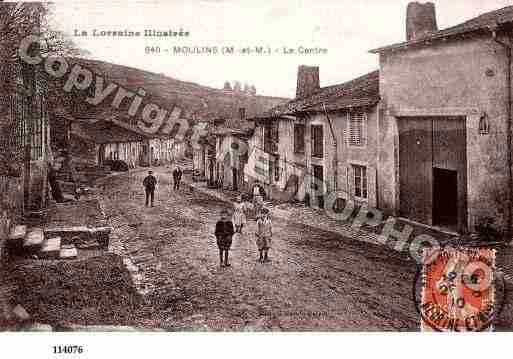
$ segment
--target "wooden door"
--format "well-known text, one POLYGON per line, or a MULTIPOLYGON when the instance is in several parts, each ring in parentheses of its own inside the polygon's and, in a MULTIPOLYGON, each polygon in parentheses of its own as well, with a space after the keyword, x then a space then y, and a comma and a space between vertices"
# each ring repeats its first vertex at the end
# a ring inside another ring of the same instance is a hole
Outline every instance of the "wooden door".
POLYGON ((400 209, 400 216, 408 218, 420 222, 428 224, 432 224, 432 170, 433 166, 432 131, 432 120, 428 118, 407 118, 398 120, 399 128, 399 177, 400 187, 399 191, 400 209))

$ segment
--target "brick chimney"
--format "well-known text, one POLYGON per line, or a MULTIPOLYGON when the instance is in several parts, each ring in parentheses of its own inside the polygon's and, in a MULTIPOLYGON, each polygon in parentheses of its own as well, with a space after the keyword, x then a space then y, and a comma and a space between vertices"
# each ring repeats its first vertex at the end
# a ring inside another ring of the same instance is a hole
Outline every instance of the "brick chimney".
POLYGON ((410 2, 407 7, 406 30, 406 35, 407 41, 419 39, 431 33, 438 31, 438 26, 437 26, 435 5, 429 1, 428 3, 410 2))
POLYGON ((320 89, 319 74, 319 67, 301 65, 298 68, 296 98, 303 98, 308 96, 320 89))

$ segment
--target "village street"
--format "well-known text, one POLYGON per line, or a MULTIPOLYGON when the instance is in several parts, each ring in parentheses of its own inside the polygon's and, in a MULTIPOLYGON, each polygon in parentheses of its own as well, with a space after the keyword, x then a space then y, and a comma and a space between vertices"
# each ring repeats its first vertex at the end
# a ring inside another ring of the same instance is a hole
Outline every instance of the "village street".
POLYGON ((106 212, 118 232, 126 254, 139 269, 144 281, 153 286, 152 307, 142 325, 178 330, 352 330, 418 330, 419 321, 411 295, 416 266, 404 256, 374 245, 352 240, 333 234, 273 218, 274 234, 273 246, 270 255, 272 263, 259 264, 254 239, 255 223, 250 219, 249 227, 241 238, 234 237, 230 268, 220 268, 218 260, 218 253, 213 232, 220 210, 231 205, 184 186, 177 192, 172 190, 170 169, 161 167, 154 169, 158 182, 155 208, 145 208, 142 181, 147 172, 138 172, 111 178, 104 186, 103 193, 106 212))

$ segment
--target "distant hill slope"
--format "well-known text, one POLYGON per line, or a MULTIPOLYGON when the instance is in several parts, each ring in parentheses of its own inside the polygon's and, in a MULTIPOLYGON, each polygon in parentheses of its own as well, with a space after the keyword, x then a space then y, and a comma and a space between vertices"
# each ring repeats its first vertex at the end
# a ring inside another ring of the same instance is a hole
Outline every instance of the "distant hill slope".
MULTIPOLYGON (((111 81, 135 93, 140 88, 146 91, 142 106, 136 115, 135 120, 139 119, 144 104, 152 102, 171 112, 176 105, 183 111, 182 117, 191 120, 209 120, 221 118, 229 118, 238 116, 239 108, 244 108, 248 117, 260 114, 279 104, 286 102, 288 99, 283 98, 236 93, 212 88, 189 82, 185 82, 162 75, 139 69, 100 61, 77 58, 67 58, 70 65, 78 64, 88 68, 96 74, 105 78, 104 88, 111 81)), ((75 118, 88 119, 102 118, 113 115, 131 122, 135 119, 128 120, 127 112, 132 100, 125 100, 118 110, 111 106, 117 90, 110 94, 100 105, 94 106, 86 102, 85 98, 94 94, 94 83, 87 91, 73 90, 69 94, 61 89, 68 75, 65 75, 54 90, 53 101, 55 101, 54 108, 60 107, 75 118)))

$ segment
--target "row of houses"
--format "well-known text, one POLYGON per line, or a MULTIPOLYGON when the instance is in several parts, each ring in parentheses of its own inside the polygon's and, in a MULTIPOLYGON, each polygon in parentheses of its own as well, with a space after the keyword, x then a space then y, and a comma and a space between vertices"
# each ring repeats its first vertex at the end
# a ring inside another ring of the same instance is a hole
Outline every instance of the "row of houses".
POLYGON ((185 140, 179 140, 171 135, 147 133, 128 123, 112 116, 107 118, 95 119, 75 119, 70 122, 70 133, 72 148, 72 154, 75 162, 83 162, 92 163, 98 166, 102 166, 113 160, 122 160, 131 168, 142 166, 148 166, 168 164, 184 156, 186 145, 185 140))
MULTIPOLYGON (((233 116, 226 118, 217 118, 205 121, 199 121, 196 128, 201 128, 200 135, 197 142, 193 144, 193 167, 195 172, 211 186, 243 191, 248 189, 248 182, 245 178, 245 174, 244 169, 248 161, 249 154, 247 144, 253 136, 255 125, 247 119, 247 109, 243 107, 239 108, 237 116, 233 116)), ((255 111, 252 115, 257 115, 255 111)))
POLYGON ((296 98, 259 115, 248 118, 251 124, 246 130, 217 125, 206 136, 195 157, 199 171, 211 182, 244 191, 257 179, 264 184, 270 197, 306 201, 315 206, 324 207, 329 193, 335 193, 342 201, 350 199, 359 205, 377 208, 388 214, 424 224, 462 232, 474 231, 480 223, 493 221, 498 228, 511 232, 513 178, 512 173, 512 66, 511 31, 513 27, 513 6, 487 13, 448 29, 438 30, 434 4, 409 3, 407 11, 407 41, 369 51, 379 56, 379 69, 346 83, 320 88, 318 67, 300 66, 298 70, 296 98), (239 151, 241 145, 249 150, 239 151))

